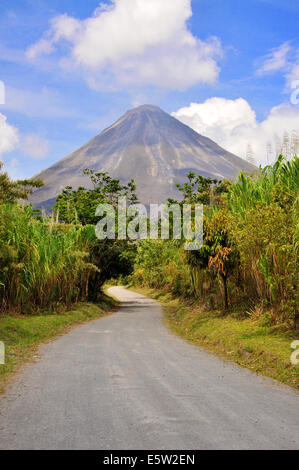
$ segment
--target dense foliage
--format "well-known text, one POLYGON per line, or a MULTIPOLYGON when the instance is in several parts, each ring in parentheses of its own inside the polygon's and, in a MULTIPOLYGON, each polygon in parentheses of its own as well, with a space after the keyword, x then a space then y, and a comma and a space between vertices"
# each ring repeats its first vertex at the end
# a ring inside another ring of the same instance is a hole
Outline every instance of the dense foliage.
POLYGON ((128 203, 134 203, 138 200, 135 192, 136 186, 133 179, 126 185, 122 185, 118 179, 111 178, 107 173, 95 172, 94 170, 86 169, 82 173, 90 178, 87 185, 92 187, 90 188, 80 187, 74 190, 71 186, 67 186, 57 197, 54 207, 54 209, 60 221, 67 223, 72 223, 85 225, 89 224, 94 226, 98 221, 96 214, 96 210, 99 205, 105 203, 112 204, 115 208, 119 197, 126 196, 128 203))
POLYGON ((87 230, 54 223, 52 219, 41 222, 33 216, 30 207, 14 205, 1 205, 0 210, 0 300, 2 309, 27 313, 43 309, 55 307, 60 303, 69 304, 87 297, 88 278, 98 269, 87 261, 89 256, 88 249, 90 235, 87 230))
POLYGON ((43 184, 38 181, 11 182, 6 174, 0 174, 0 195, 4 195, 0 201, 0 310, 9 312, 30 313, 40 310, 57 308, 60 304, 69 304, 81 300, 97 300, 102 285, 108 278, 131 274, 135 247, 125 241, 97 240, 95 233, 95 209, 100 202, 115 201, 119 195, 127 195, 128 200, 135 200, 135 187, 132 181, 126 186, 121 186, 118 180, 114 180, 105 174, 96 174, 92 171, 86 170, 86 174, 92 178, 93 189, 87 190, 80 188, 75 192, 69 187, 59 196, 56 205, 56 212, 47 217, 42 217, 29 205, 18 204, 17 199, 26 199, 32 188, 43 184))
POLYGON ((95 235, 96 207, 102 203, 117 204, 118 196, 126 196, 128 202, 136 202, 135 185, 133 179, 125 186, 105 173, 97 173, 92 170, 84 170, 90 181, 85 188, 65 188, 58 197, 52 215, 47 217, 38 216, 31 206, 18 203, 18 199, 26 199, 33 188, 43 184, 39 181, 27 181, 11 182, 7 175, 0 172, 0 307, 2 311, 33 312, 43 309, 51 309, 80 300, 97 300, 99 290, 108 279, 131 275, 132 281, 136 284, 167 290, 177 295, 193 299, 211 309, 229 310, 237 309, 254 318, 261 316, 269 323, 285 323, 292 327, 298 320, 297 308, 298 304, 299 194, 299 158, 287 161, 281 156, 273 166, 268 166, 254 175, 240 174, 236 182, 219 181, 189 173, 186 183, 177 187, 181 195, 181 203, 204 204, 204 243, 199 251, 184 251, 184 240, 148 240, 136 242, 125 240, 98 240, 95 235))
POLYGON ((299 201, 299 160, 296 156, 292 161, 285 161, 281 155, 275 164, 259 170, 257 175, 241 174, 235 183, 219 182, 189 174, 187 184, 178 187, 183 194, 184 202, 205 203, 204 230, 204 242, 200 251, 186 252, 182 243, 175 241, 146 241, 139 245, 137 259, 133 279, 134 283, 168 290, 176 294, 201 300, 209 308, 236 308, 241 309, 253 317, 264 316, 267 321, 275 323, 285 322, 292 326, 298 321, 298 255, 299 225, 298 221, 299 201))

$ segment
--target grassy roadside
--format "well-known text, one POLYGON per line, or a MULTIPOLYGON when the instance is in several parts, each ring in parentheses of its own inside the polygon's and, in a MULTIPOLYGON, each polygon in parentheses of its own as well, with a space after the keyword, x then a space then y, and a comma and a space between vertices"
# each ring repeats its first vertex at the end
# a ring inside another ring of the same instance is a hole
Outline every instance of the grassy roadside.
POLYGON ((32 360, 37 351, 39 345, 58 336, 66 333, 73 327, 105 316, 114 312, 117 307, 117 302, 113 299, 104 294, 98 304, 82 303, 75 304, 68 310, 61 313, 35 315, 27 316, 9 316, 11 315, 0 316, 0 341, 4 342, 5 346, 5 364, 0 366, 0 394, 4 391, 6 385, 14 372, 16 372, 21 365, 32 360))
POLYGON ((175 333, 194 344, 200 346, 218 355, 229 359, 259 374, 270 377, 299 390, 299 365, 292 365, 290 359, 291 351, 290 347, 292 340, 299 340, 299 332, 290 331, 281 326, 267 326, 260 321, 256 321, 246 318, 241 318, 234 313, 223 316, 222 312, 216 311, 206 311, 201 307, 179 298, 173 298, 170 294, 151 289, 135 288, 131 289, 161 302, 164 308, 166 322, 175 333))

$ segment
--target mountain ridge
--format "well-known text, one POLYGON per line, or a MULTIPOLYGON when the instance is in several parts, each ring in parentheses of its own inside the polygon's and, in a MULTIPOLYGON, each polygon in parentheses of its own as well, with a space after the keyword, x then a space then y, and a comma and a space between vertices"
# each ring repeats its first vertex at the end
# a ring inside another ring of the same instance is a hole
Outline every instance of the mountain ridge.
POLYGON ((202 136, 192 129, 158 107, 153 105, 142 105, 127 112, 114 123, 99 134, 84 144, 78 149, 47 168, 34 177, 44 179, 45 187, 35 191, 29 201, 38 207, 47 205, 47 201, 55 199, 58 193, 66 186, 83 186, 88 187, 88 178, 82 175, 82 170, 88 168, 103 172, 108 172, 110 176, 117 178, 124 182, 132 178, 136 180, 138 196, 141 202, 146 204, 164 202, 169 197, 178 197, 178 192, 174 185, 185 181, 186 175, 190 170, 207 177, 211 177, 219 179, 234 179, 241 170, 251 172, 256 169, 253 165, 225 150, 207 137, 202 136))

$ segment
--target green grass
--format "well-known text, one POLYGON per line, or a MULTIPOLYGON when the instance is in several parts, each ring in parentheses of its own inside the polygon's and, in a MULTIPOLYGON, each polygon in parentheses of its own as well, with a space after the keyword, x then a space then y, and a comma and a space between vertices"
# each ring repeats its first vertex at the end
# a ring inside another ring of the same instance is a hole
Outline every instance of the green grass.
POLYGON ((282 326, 267 326, 261 321, 254 321, 239 314, 230 313, 224 316, 222 312, 216 311, 205 311, 201 306, 190 303, 180 298, 174 298, 169 294, 150 289, 142 289, 133 287, 133 290, 149 296, 161 302, 164 308, 166 322, 175 333, 192 343, 202 347, 222 357, 227 358, 257 373, 270 377, 299 390, 299 365, 292 365, 290 359, 292 352, 290 348, 291 342, 299 339, 299 332, 294 332, 282 326))
POLYGON ((3 392, 7 384, 13 373, 17 371, 20 366, 27 362, 32 360, 40 344, 67 332, 74 326, 100 318, 109 314, 115 311, 117 305, 116 301, 103 294, 101 301, 97 304, 83 303, 75 304, 71 309, 61 313, 47 314, 24 316, 12 316, 10 315, 0 316, 0 341, 4 342, 5 346, 5 364, 0 366, 0 393, 3 392))

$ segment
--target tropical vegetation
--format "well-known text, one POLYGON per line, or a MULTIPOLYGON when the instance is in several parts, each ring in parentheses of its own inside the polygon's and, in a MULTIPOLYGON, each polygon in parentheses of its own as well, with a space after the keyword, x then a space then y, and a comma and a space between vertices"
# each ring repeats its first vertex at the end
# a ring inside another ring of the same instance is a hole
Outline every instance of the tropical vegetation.
POLYGON ((98 240, 95 233, 95 208, 99 203, 115 201, 118 195, 126 194, 131 201, 136 199, 133 181, 126 186, 121 186, 118 180, 113 180, 105 174, 95 174, 87 169, 86 174, 91 177, 94 188, 90 190, 81 188, 75 191, 68 187, 58 196, 54 212, 49 216, 43 216, 30 205, 18 202, 21 199, 26 201, 32 189, 43 184, 39 181, 26 181, 12 182, 5 173, 0 175, 0 306, 1 313, 35 313, 41 311, 56 311, 62 306, 85 300, 97 301, 101 293, 101 287, 107 279, 123 274, 127 275, 131 273, 132 264, 131 259, 135 251, 124 241, 98 240))
POLYGON ((204 239, 202 247, 195 251, 184 251, 184 240, 148 240, 132 242, 127 240, 98 240, 95 234, 96 208, 101 203, 116 205, 119 196, 125 196, 131 204, 137 201, 135 185, 133 179, 124 185, 104 173, 97 173, 88 169, 83 172, 90 181, 85 188, 66 187, 57 198, 52 214, 44 216, 25 202, 32 189, 42 186, 42 181, 24 181, 12 182, 5 173, 0 173, 0 307, 2 312, 30 313, 45 310, 51 310, 83 300, 96 301, 104 283, 111 278, 128 277, 136 285, 160 289, 199 303, 209 309, 220 309, 224 314, 236 308, 251 318, 263 317, 271 324, 284 324, 294 328, 298 323, 298 264, 299 230, 298 216, 299 206, 299 159, 285 160, 281 155, 274 165, 262 168, 254 175, 241 173, 236 181, 220 181, 189 173, 185 184, 177 185, 179 198, 178 204, 204 204, 204 239))
POLYGON ((299 161, 298 156, 288 162, 281 155, 274 165, 259 169, 258 174, 250 175, 241 172, 236 182, 218 182, 190 173, 185 185, 178 185, 185 203, 204 203, 204 242, 200 250, 188 252, 184 250, 184 243, 177 240, 145 241, 139 244, 134 273, 132 277, 133 284, 168 291, 175 295, 196 300, 209 309, 221 309, 224 313, 235 308, 242 311, 244 315, 256 319, 262 317, 270 324, 285 324, 292 328, 298 326, 298 287, 299 209, 299 161))

